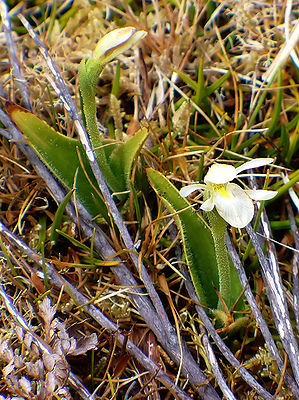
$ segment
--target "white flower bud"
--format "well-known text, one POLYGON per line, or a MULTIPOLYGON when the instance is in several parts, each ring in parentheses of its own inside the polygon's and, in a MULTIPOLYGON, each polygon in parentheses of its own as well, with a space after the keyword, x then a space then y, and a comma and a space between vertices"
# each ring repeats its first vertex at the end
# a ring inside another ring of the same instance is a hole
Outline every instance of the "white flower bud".
POLYGON ((15 327, 15 331, 17 336, 19 340, 19 341, 23 342, 24 334, 24 333, 23 329, 19 326, 18 325, 15 327))
POLYGON ((44 371, 44 365, 42 361, 42 360, 38 359, 35 363, 32 362, 26 363, 26 368, 28 375, 35 379, 41 379, 43 375, 44 371))
POLYGON ((56 307, 54 305, 52 308, 50 299, 47 297, 45 297, 41 303, 39 305, 40 314, 41 316, 44 320, 47 325, 50 326, 53 319, 55 315, 56 311, 56 307))
POLYGON ((15 356, 14 361, 16 368, 23 368, 25 364, 22 356, 15 356))
POLYGON ((14 357, 13 351, 10 349, 8 341, 7 342, 6 340, 1 343, 0 344, 0 359, 4 360, 2 361, 10 362, 14 357))
POLYGON ((126 27, 113 30, 104 36, 100 39, 93 54, 93 59, 98 60, 101 64, 105 64, 109 62, 125 51, 132 47, 135 43, 146 36, 148 34, 142 30, 137 30, 133 27, 126 27))

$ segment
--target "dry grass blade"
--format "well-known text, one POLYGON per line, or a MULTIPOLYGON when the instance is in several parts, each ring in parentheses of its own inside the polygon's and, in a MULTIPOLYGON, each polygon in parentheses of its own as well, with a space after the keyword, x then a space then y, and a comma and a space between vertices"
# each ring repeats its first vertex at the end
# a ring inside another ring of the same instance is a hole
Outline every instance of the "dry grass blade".
MULTIPOLYGON (((218 334, 215 329, 211 322, 207 316, 205 310, 200 306, 196 305, 196 309, 208 333, 212 337, 220 351, 242 377, 248 384, 250 386, 255 389, 263 399, 270 400, 273 396, 265 390, 254 378, 247 370, 244 366, 243 367, 218 334)), ((192 284, 189 278, 187 278, 187 273, 185 273, 186 277, 186 285, 189 295, 195 302, 197 304, 199 303, 199 301, 192 284)))
MULTIPOLYGON (((293 279, 293 302, 294 310, 297 326, 297 330, 299 333, 299 270, 298 272, 299 266, 299 256, 298 252, 296 252, 295 252, 293 257, 293 261, 292 265, 293 269, 292 271, 293 279)), ((287 202, 287 209, 288 213, 291 223, 291 231, 292 229, 295 245, 295 247, 297 251, 299 250, 299 234, 295 219, 294 214, 289 202, 287 202)))
MULTIPOLYGON (((270 253, 267 260, 263 252, 258 239, 252 227, 248 225, 246 228, 259 258, 265 281, 267 288, 268 296, 275 323, 277 327, 281 340, 293 366, 293 370, 296 382, 295 393, 299 394, 298 389, 298 378, 297 376, 299 372, 298 368, 299 362, 298 364, 299 351, 296 351, 297 345, 291 326, 285 297, 283 291, 283 287, 280 275, 276 266, 275 258, 276 258, 272 245, 269 240, 268 244, 270 247, 270 253)), ((268 225, 264 219, 263 226, 265 229, 266 239, 269 235, 268 225)))
POLYGON ((18 58, 17 58, 15 46, 14 41, 12 36, 12 32, 9 15, 8 14, 8 10, 4 0, 0 0, 0 12, 2 17, 4 30, 5 31, 7 46, 10 54, 10 58, 12 65, 12 71, 15 77, 15 81, 19 88, 25 105, 31 111, 31 104, 29 94, 27 88, 26 82, 22 74, 18 58))
POLYGON ((230 389, 225 379, 219 366, 219 364, 212 347, 207 335, 204 327, 200 325, 200 329, 202 336, 202 340, 206 351, 207 357, 211 366, 211 368, 220 388, 221 388, 223 395, 226 399, 232 400, 236 400, 236 398, 230 389))
MULTIPOLYGON (((245 294, 250 305, 252 312, 265 340, 265 342, 273 357, 276 361, 281 374, 284 368, 284 363, 282 359, 265 320, 264 319, 256 301, 251 290, 248 286, 248 282, 244 268, 232 243, 228 235, 227 237, 227 246, 233 261, 234 265, 238 272, 242 285, 245 289, 245 294)), ((292 377, 287 373, 286 373, 284 377, 287 383, 292 389, 295 393, 299 393, 298 388, 292 377)))
POLYGON ((263 76, 263 80, 267 82, 270 82, 276 74, 278 70, 283 64, 287 59, 290 54, 295 51, 294 50, 299 40, 299 22, 297 22, 294 29, 289 38, 286 42, 285 44, 280 50, 275 59, 268 70, 263 76))

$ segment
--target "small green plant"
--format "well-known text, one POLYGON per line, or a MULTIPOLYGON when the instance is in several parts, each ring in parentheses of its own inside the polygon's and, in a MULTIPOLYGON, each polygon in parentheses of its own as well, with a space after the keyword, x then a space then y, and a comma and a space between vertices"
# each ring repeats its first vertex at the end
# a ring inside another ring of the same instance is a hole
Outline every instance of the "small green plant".
POLYGON ((113 192, 120 193, 129 189, 129 176, 133 160, 136 154, 148 136, 148 132, 145 128, 140 130, 132 137, 122 144, 117 143, 109 138, 108 140, 101 135, 98 128, 98 124, 96 116, 96 101, 95 101, 97 81, 102 72, 106 64, 128 49, 138 41, 146 36, 146 31, 138 31, 132 27, 116 29, 107 34, 99 41, 91 59, 83 59, 80 65, 79 74, 80 91, 83 104, 84 115, 88 130, 90 141, 98 163, 103 173, 107 183, 113 192))
MULTIPOLYGON (((133 136, 124 142, 120 142, 102 136, 99 130, 96 115, 96 91, 97 79, 104 69, 105 65, 145 36, 146 31, 138 31, 133 27, 114 29, 100 40, 91 59, 85 59, 81 62, 79 74, 80 91, 83 104, 83 109, 89 136, 95 156, 110 189, 121 198, 130 188, 129 180, 133 162, 149 134, 147 128, 142 128, 133 136)), ((60 181, 69 189, 75 188, 77 197, 93 217, 101 215, 109 222, 106 206, 102 199, 100 191, 88 161, 83 145, 79 140, 67 137, 57 132, 46 123, 33 114, 10 102, 6 108, 12 120, 23 134, 30 145, 60 181)))
POLYGON ((204 178, 205 184, 192 184, 184 187, 179 192, 167 182, 166 178, 153 170, 149 170, 148 175, 153 186, 160 195, 164 203, 171 213, 177 213, 175 217, 183 238, 187 263, 191 272, 192 279, 200 299, 204 304, 222 309, 222 301, 228 308, 232 307, 241 293, 241 288, 238 277, 232 268, 230 258, 225 245, 225 236, 227 224, 237 228, 242 228, 251 222, 254 214, 254 208, 252 200, 269 200, 276 196, 277 191, 255 190, 244 190, 239 186, 231 182, 244 170, 270 164, 275 160, 269 159, 258 159, 247 162, 236 168, 230 165, 216 163, 211 166, 204 178), (188 202, 178 197, 185 197, 198 190, 204 190, 204 202, 200 207, 207 215, 211 231, 207 230, 207 225, 189 206, 188 202), (215 305, 215 287, 219 292, 220 298, 216 307, 215 305))

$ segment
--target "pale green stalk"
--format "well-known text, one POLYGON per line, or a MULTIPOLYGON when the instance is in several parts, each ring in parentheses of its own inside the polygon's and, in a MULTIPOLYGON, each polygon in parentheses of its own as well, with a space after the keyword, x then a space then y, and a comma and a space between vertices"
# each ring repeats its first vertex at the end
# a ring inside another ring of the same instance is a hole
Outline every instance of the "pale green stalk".
POLYGON ((83 105, 83 109, 85 118, 92 147, 101 170, 109 186, 112 190, 117 192, 122 190, 120 180, 116 177, 111 169, 104 150, 103 145, 98 128, 96 113, 96 99, 95 101, 97 82, 98 78, 101 74, 106 64, 131 47, 138 41, 146 36, 146 32, 142 30, 138 31, 133 27, 125 27, 116 29, 103 36, 98 43, 91 59, 87 60, 85 59, 81 62, 79 70, 79 79, 80 89, 83 105))
POLYGON ((117 181, 109 166, 103 147, 98 128, 96 113, 96 91, 97 81, 104 68, 105 64, 101 64, 98 60, 89 59, 91 60, 83 60, 80 65, 79 74, 79 82, 84 114, 88 130, 88 134, 90 139, 93 150, 96 156, 97 161, 106 180, 110 187, 114 189, 118 188, 117 181))
MULTIPOLYGON (((230 305, 231 289, 231 281, 229 260, 229 256, 226 247, 225 240, 225 236, 227 224, 222 217, 218 214, 216 210, 213 210, 207 213, 211 228, 214 242, 217 264, 218 268, 219 282, 219 292, 221 297, 225 304, 230 305)), ((220 300, 219 299, 218 308, 219 309, 223 308, 220 300)))

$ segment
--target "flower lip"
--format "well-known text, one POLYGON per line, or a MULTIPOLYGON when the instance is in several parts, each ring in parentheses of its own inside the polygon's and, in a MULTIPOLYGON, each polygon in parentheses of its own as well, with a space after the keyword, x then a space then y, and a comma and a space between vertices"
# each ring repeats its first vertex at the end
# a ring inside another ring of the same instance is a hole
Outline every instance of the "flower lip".
POLYGON ((233 166, 224 164, 213 164, 209 169, 205 177, 204 178, 204 182, 207 183, 209 182, 215 184, 225 184, 235 179, 237 175, 237 171, 236 170, 233 166))
POLYGON ((227 183, 226 189, 228 196, 223 196, 217 192, 214 193, 214 201, 216 209, 220 216, 228 223, 232 226, 238 228, 242 228, 246 226, 252 219, 254 215, 254 209, 253 202, 243 189, 239 186, 233 183, 227 183))

